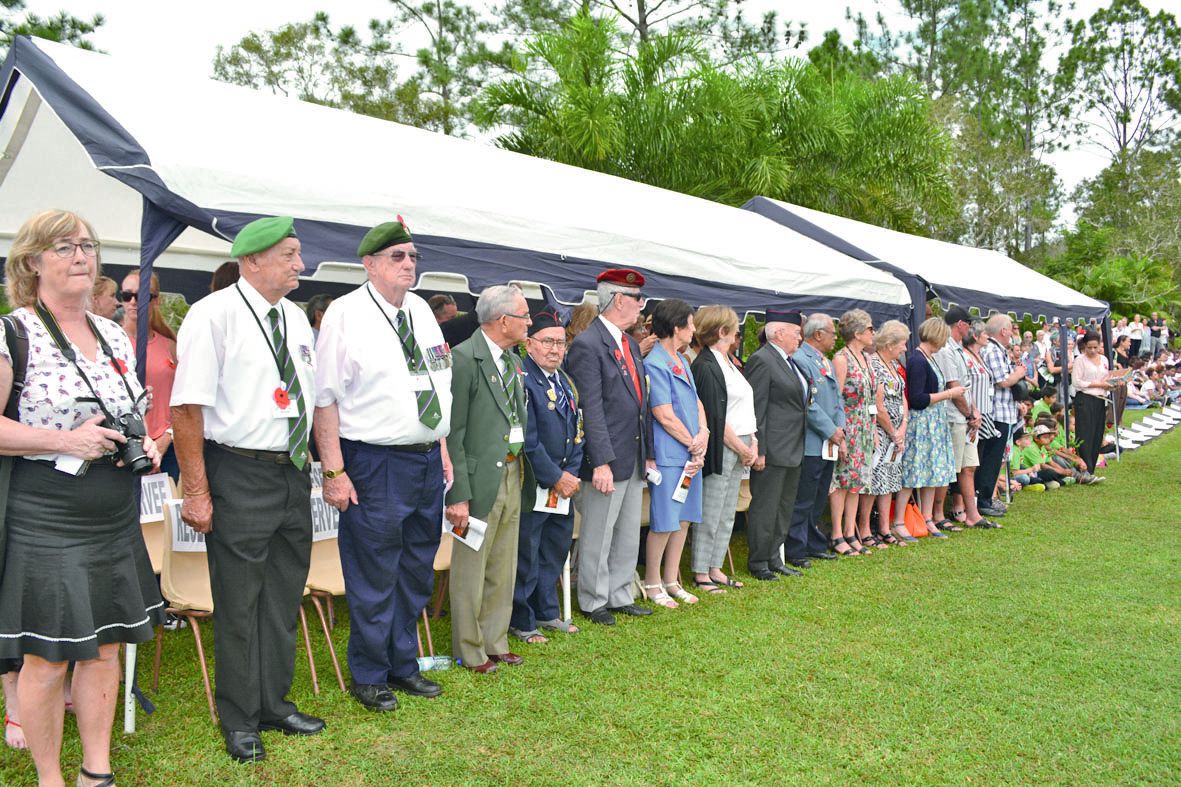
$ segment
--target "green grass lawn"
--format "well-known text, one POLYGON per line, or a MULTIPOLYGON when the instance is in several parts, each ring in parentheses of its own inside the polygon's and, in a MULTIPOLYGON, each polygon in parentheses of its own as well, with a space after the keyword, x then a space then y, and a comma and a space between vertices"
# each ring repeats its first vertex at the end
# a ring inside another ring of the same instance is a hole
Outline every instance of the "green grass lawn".
MULTIPOLYGON (((438 700, 405 699, 397 712, 379 716, 365 711, 336 688, 325 648, 317 650, 322 694, 313 697, 305 658, 299 657, 293 697, 301 709, 327 719, 326 733, 306 740, 265 733, 269 759, 258 766, 235 765, 224 755, 218 730, 209 720, 189 631, 168 633, 156 714, 142 716, 136 736, 115 735, 113 761, 120 784, 268 784, 633 783, 703 785, 722 783, 1176 783, 1181 780, 1181 529, 1181 433, 1170 433, 1107 468, 1105 485, 1019 495, 1001 530, 955 534, 951 539, 821 564, 802 579, 758 584, 684 608, 605 629, 586 624, 582 633, 540 646, 513 645, 527 663, 482 677, 457 668, 434 674, 446 689, 438 700)), ((5 750, 0 761, 0 785, 32 784, 36 779, 28 755, 5 750)), ((76 728, 68 716, 63 758, 68 778, 81 763, 76 728)), ((347 638, 347 613, 342 602, 334 641, 343 660, 347 638)), ((434 625, 435 643, 450 650, 446 619, 434 625)), ((141 683, 150 680, 150 645, 141 662, 141 683)))

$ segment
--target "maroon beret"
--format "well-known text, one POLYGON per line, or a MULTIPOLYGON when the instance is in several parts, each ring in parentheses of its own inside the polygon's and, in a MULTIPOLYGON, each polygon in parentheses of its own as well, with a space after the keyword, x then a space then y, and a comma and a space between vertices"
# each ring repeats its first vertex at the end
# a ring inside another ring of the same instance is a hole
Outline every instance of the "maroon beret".
POLYGON ((640 273, 631 269, 621 268, 607 269, 597 277, 596 281, 600 283, 609 283, 633 287, 642 287, 645 283, 645 277, 640 273))

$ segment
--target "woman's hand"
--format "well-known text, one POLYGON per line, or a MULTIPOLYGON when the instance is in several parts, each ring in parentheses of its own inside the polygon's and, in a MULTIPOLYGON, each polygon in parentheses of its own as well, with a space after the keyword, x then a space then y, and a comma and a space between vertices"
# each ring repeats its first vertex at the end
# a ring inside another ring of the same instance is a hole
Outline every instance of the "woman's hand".
POLYGON ((126 443, 126 437, 119 432, 99 425, 104 419, 104 415, 96 415, 86 421, 80 426, 66 434, 67 444, 64 453, 86 460, 96 460, 114 451, 118 443, 126 443))

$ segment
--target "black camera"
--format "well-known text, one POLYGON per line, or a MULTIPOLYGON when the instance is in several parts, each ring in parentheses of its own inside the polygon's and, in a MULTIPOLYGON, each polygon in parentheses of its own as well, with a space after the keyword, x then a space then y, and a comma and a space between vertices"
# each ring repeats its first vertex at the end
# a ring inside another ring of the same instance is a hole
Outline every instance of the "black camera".
POLYGON ((130 412, 114 418, 106 417, 101 426, 121 433, 126 439, 126 443, 116 444, 115 455, 116 459, 122 461, 124 466, 139 476, 151 471, 153 463, 144 450, 143 443, 147 433, 143 418, 137 412, 130 412))

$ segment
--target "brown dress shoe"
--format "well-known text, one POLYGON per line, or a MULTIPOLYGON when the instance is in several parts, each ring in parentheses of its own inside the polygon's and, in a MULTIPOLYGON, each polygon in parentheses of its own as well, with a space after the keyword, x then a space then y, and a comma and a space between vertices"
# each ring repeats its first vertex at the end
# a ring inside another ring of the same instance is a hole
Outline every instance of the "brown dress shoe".
POLYGON ((523 664, 523 658, 519 655, 509 652, 502 654, 489 654, 489 658, 492 662, 501 663, 512 666, 523 664))
POLYGON ((467 665, 465 664, 464 666, 474 672, 481 674, 487 674, 495 672, 497 668, 496 662, 490 658, 489 660, 481 664, 473 666, 467 665))

